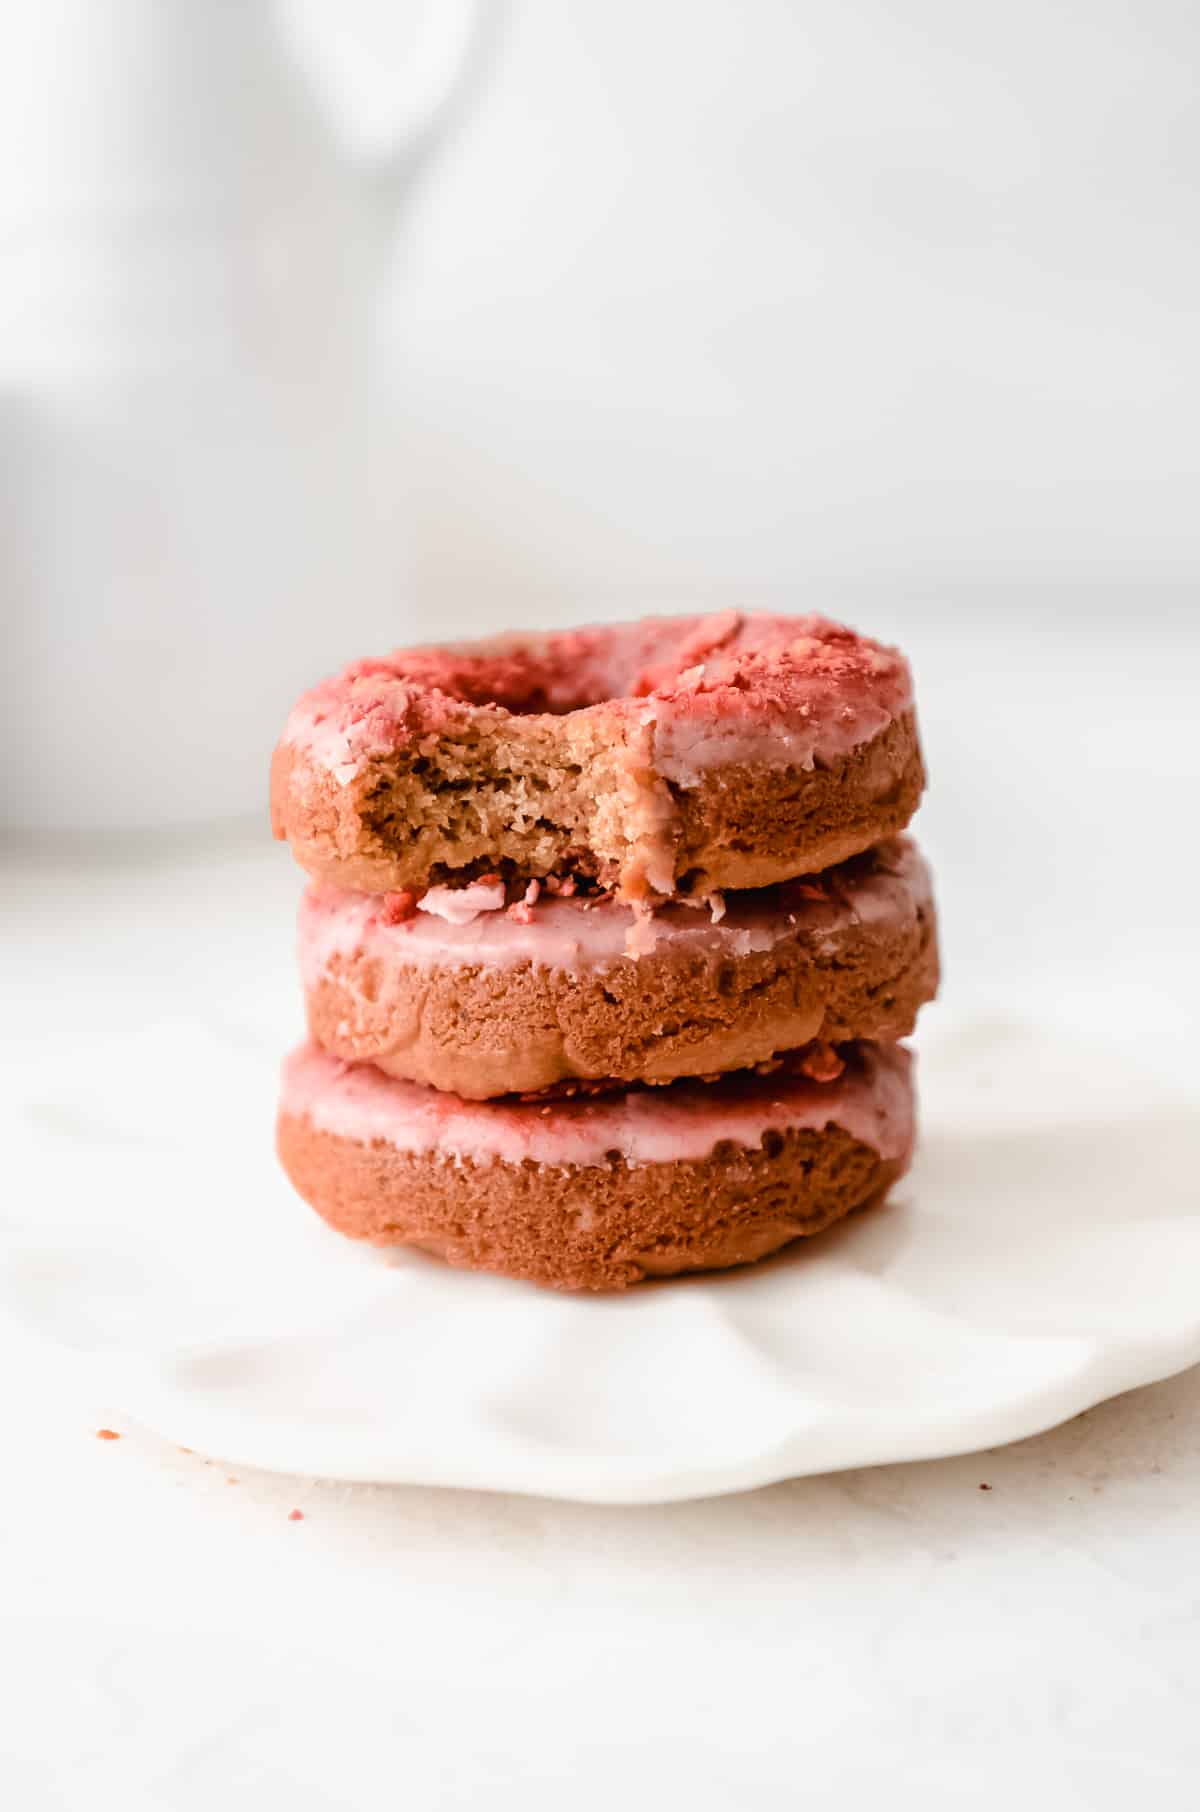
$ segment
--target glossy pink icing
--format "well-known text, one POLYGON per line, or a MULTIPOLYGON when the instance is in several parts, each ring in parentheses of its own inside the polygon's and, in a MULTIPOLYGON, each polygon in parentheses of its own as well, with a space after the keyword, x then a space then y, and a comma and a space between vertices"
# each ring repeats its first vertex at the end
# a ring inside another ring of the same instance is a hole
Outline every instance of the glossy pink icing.
POLYGON ((901 1047, 864 1045, 837 1081, 819 1084, 801 1076, 732 1075, 712 1084, 677 1082, 658 1089, 631 1089, 608 1096, 537 1102, 474 1102, 388 1077, 369 1065, 349 1066, 307 1044, 291 1055, 284 1067, 281 1112, 309 1120, 318 1131, 363 1143, 379 1141, 413 1155, 438 1154, 450 1160, 532 1161, 559 1168, 604 1166, 615 1151, 631 1166, 703 1159, 723 1140, 754 1150, 769 1130, 840 1128, 890 1161, 907 1156, 914 1137, 911 1055, 901 1047))
POLYGON ((316 986, 340 960, 361 955, 377 960, 386 971, 466 966, 511 967, 523 964, 575 974, 633 960, 628 947, 635 925, 640 926, 639 954, 655 954, 670 949, 732 958, 767 951, 788 940, 830 941, 855 924, 900 927, 931 897, 930 872, 913 842, 898 838, 885 846, 872 869, 859 863, 824 875, 823 898, 809 898, 810 884, 801 882, 723 896, 724 915, 715 920, 708 909, 679 904, 662 907, 649 919, 638 921, 630 908, 609 898, 591 905, 581 900, 541 896, 525 924, 502 912, 489 911, 458 924, 420 911, 398 924, 389 924, 380 896, 342 890, 328 883, 312 883, 301 901, 298 934, 299 965, 306 987, 316 986))
POLYGON ((578 711, 606 712, 616 741, 630 744, 663 777, 687 788, 718 762, 751 762, 808 767, 837 758, 876 736, 912 704, 911 676, 903 655, 816 615, 794 617, 726 611, 710 617, 668 618, 547 635, 509 636, 455 647, 400 650, 383 659, 358 662, 305 694, 289 716, 283 739, 346 785, 372 760, 462 722, 463 711, 555 717, 578 711))
POLYGON ((476 882, 457 888, 441 885, 428 888, 417 902, 416 910, 425 915, 437 917, 452 926, 460 927, 471 924, 482 915, 502 912, 505 905, 505 889, 503 883, 498 880, 493 882, 476 882))

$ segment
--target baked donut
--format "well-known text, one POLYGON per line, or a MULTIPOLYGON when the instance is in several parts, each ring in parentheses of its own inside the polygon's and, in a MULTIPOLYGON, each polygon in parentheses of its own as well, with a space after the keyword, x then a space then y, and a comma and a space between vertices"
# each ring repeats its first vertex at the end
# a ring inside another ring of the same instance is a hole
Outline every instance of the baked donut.
POLYGON ((901 654, 822 618, 727 613, 680 618, 406 651, 353 665, 304 696, 291 713, 272 766, 272 827, 312 875, 361 892, 415 890, 496 870, 505 876, 588 875, 629 902, 766 886, 835 865, 905 827, 925 783, 908 666, 901 654))
POLYGON ((369 1065, 350 1067, 308 1045, 286 1065, 278 1127, 279 1156, 296 1189, 336 1231, 377 1244, 417 1246, 458 1266, 493 1271, 566 1289, 615 1290, 648 1277, 746 1264, 878 1200, 910 1161, 914 1117, 909 1055, 900 1046, 850 1046, 842 1075, 822 1084, 799 1074, 741 1075, 554 1103, 478 1104, 387 1077, 369 1065))
POLYGON ((897 1039, 912 1031, 917 1009, 935 994, 939 964, 928 868, 910 839, 900 837, 815 878, 726 897, 719 920, 689 904, 666 904, 647 923, 614 899, 552 896, 532 885, 533 900, 507 904, 500 880, 456 890, 436 887, 421 899, 347 891, 314 881, 300 906, 299 959, 311 1039, 346 1062, 369 1061, 389 1074, 475 1099, 547 1089, 573 1079, 655 1082, 748 1067, 815 1040, 897 1039))

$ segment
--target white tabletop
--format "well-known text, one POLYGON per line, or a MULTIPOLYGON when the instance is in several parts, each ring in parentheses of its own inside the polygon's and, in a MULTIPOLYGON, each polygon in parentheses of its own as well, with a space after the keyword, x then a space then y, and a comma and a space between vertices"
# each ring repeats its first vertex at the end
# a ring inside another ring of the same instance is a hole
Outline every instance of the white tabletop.
POLYGON ((137 1434, 103 1405, 49 1391, 29 1375, 6 1412, 4 1783, 7 1803, 25 1808, 125 1805, 131 1812, 280 1805, 303 1812, 391 1803, 420 1807, 608 1805, 615 1796, 701 1807, 819 1805, 1006 1806, 1015 1794, 1069 1808, 1125 1807, 1146 1789, 1169 1808, 1195 1805, 1197 1615, 1194 1510, 1200 1486, 1200 1381, 1194 1373, 1101 1407, 1055 1433, 980 1457, 811 1479, 708 1503, 623 1511, 470 1493, 337 1486, 236 1473, 137 1434), (119 1443, 94 1437, 110 1418, 124 1433, 119 1443))
MULTIPOLYGON (((0 1571, 0 1801, 15 1808, 192 1809, 609 1805, 615 1799, 696 1807, 1046 1805, 1122 1809, 1143 1792, 1169 1808, 1195 1805, 1200 1752, 1194 1707, 1200 1644, 1194 1506, 1200 1495, 1200 1375, 1193 1373, 1098 1408, 1055 1432, 982 1456, 806 1480, 717 1501, 624 1511, 464 1492, 353 1487, 232 1470, 143 1433, 90 1391, 87 1376, 10 1328, 0 1330, 6 1391, 0 1571)), ((1100 622, 1081 669, 1069 624, 911 624, 934 788, 920 827, 938 869, 953 997, 1003 1006, 1032 1001, 1169 1066, 1187 1053, 1197 1020, 1195 856, 1179 833, 1195 820, 1194 627, 1180 610, 1134 640, 1100 622)), ((16 853, 3 897, 6 1035, 18 1062, 22 1044, 59 1045, 69 1074, 75 1028, 143 1024, 162 999, 273 1029, 282 1050, 300 1022, 289 971, 291 872, 261 838, 150 848, 16 853)), ((42 1190, 53 1212, 54 1176, 9 1176, 10 1187, 42 1190)))

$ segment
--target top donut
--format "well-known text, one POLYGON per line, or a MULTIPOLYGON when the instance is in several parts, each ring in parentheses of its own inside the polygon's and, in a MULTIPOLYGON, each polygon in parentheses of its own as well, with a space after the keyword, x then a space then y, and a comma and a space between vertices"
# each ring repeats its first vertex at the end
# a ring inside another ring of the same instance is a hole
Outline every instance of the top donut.
POLYGON ((840 863, 906 826, 925 784, 908 666, 902 654, 818 616, 789 617, 728 611, 715 616, 660 619, 546 635, 516 635, 456 646, 417 648, 354 664, 300 698, 271 763, 272 823, 308 873, 353 889, 381 892, 463 882, 492 871, 515 878, 577 873, 633 902, 768 885, 840 863))

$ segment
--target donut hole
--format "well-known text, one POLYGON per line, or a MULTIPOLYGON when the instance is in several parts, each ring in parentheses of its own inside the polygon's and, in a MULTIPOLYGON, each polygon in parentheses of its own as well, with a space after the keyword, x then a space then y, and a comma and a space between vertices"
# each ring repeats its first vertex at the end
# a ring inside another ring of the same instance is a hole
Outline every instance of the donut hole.
MULTIPOLYGON (((724 671, 736 654, 789 643, 804 625, 800 619, 747 619, 729 610, 707 618, 684 617, 517 637, 503 636, 459 647, 406 650, 378 664, 398 678, 406 678, 471 706, 496 706, 515 716, 560 716, 618 699, 631 699, 674 688, 686 675, 699 675, 707 661, 714 676, 724 671)), ((808 626, 829 629, 813 620, 808 626)))
POLYGON ((498 707, 514 716, 562 716, 603 702, 613 695, 611 683, 623 676, 592 664, 571 659, 563 646, 569 638, 532 639, 518 648, 496 643, 471 652, 407 656, 397 671, 467 705, 498 707))
POLYGON ((530 716, 534 715, 565 716, 575 711, 603 702, 603 696, 593 696, 586 693, 562 693, 551 691, 545 684, 539 684, 526 691, 511 693, 500 691, 482 701, 472 700, 467 702, 488 702, 498 705, 514 716, 530 716))

